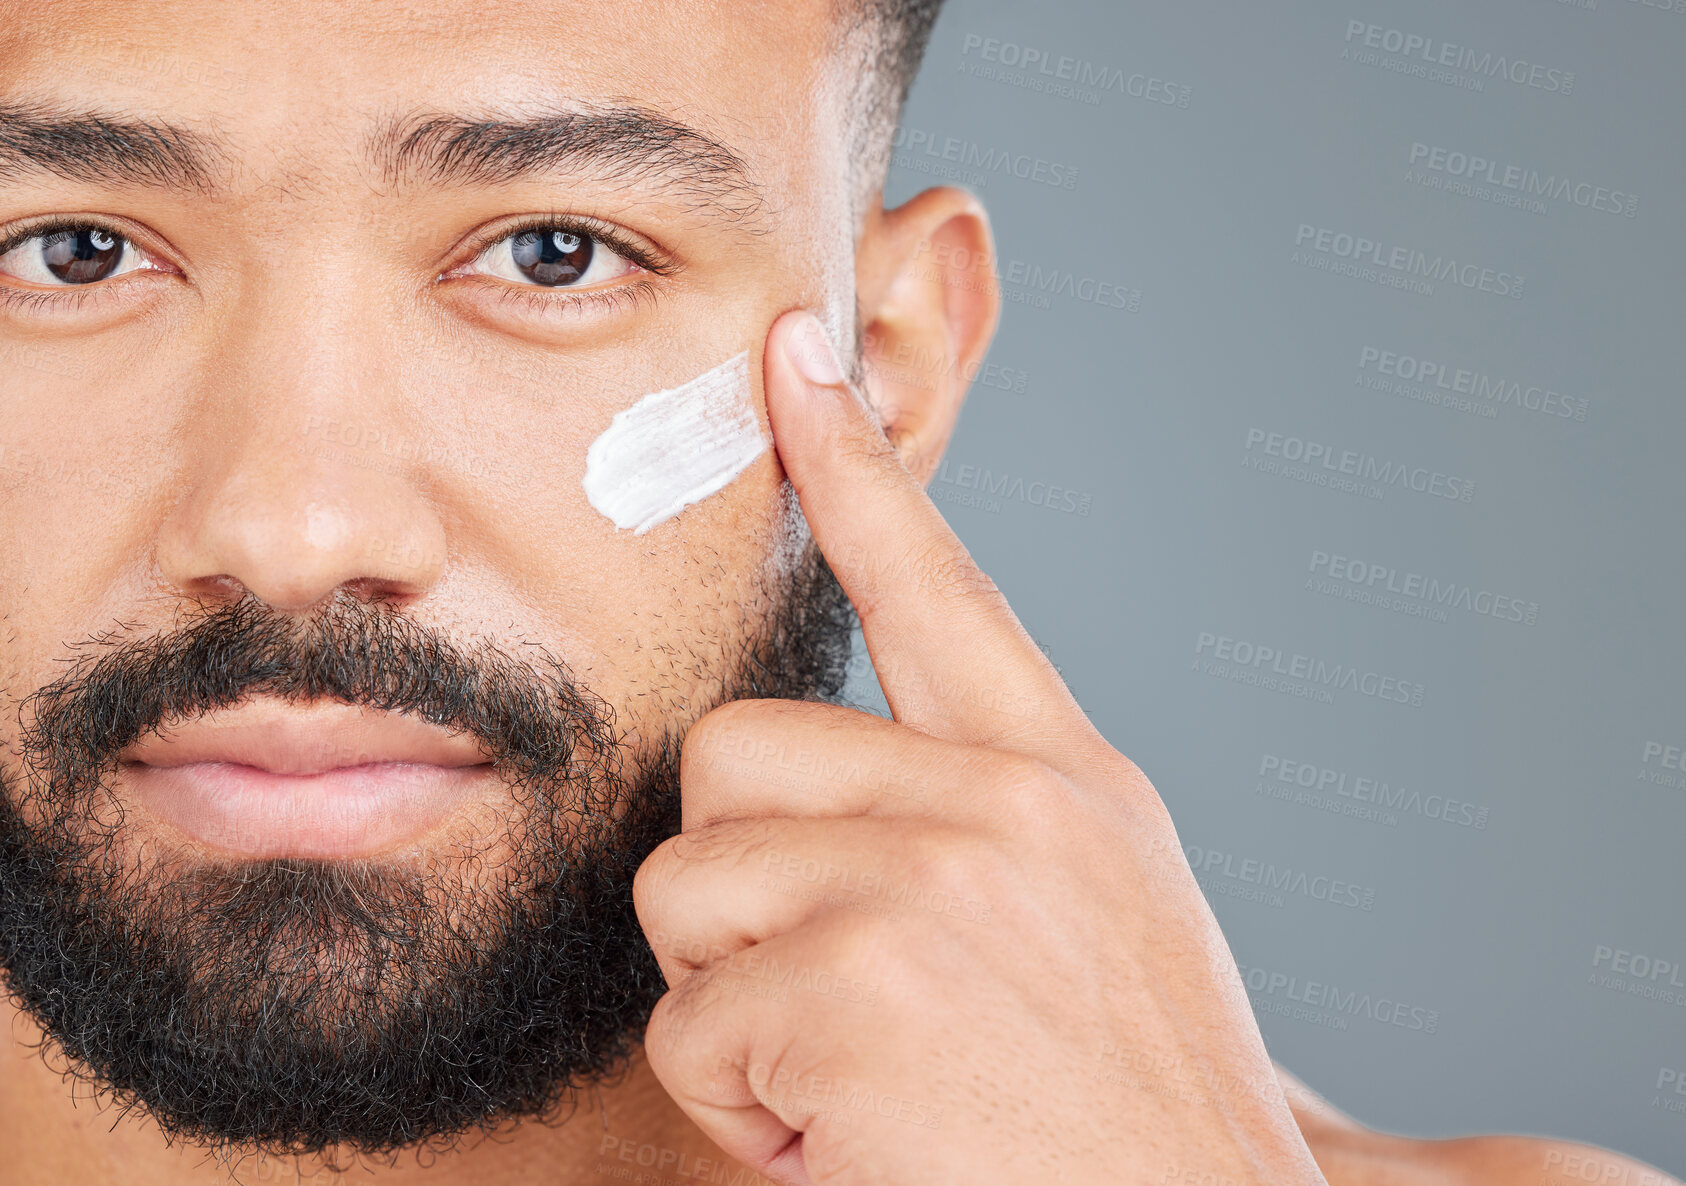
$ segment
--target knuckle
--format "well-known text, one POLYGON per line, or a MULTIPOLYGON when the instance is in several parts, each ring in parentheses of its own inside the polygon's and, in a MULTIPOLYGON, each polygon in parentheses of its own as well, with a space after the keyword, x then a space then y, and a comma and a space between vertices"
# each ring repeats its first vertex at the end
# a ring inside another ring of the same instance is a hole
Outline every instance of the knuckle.
POLYGON ((731 1063, 720 1056, 724 1039, 735 1027, 732 1018, 722 1019, 722 1011, 730 1008, 710 970, 699 970, 686 977, 660 998, 651 1013, 644 1035, 645 1058, 665 1088, 677 1098, 690 1098, 705 1102, 732 1077, 722 1079, 721 1070, 731 1063))
POLYGON ((659 924, 663 914, 662 907, 666 896, 665 892, 673 880, 673 843, 675 838, 671 838, 656 847, 634 873, 632 893, 635 912, 642 925, 649 927, 659 924))
POLYGON ((677 1078, 682 1064, 681 1053, 691 1011, 690 1001, 695 991, 687 987, 695 983, 698 977, 693 977, 678 987, 671 989, 658 1000, 646 1025, 644 1039, 644 1053, 652 1069, 664 1084, 677 1078))
POLYGON ((1119 807, 1125 815, 1132 832, 1141 835, 1175 837, 1175 829, 1169 809, 1155 789, 1143 779, 1139 788, 1131 788, 1119 802, 1119 807))
POLYGON ((775 699, 747 699, 725 702, 699 718, 686 733, 681 749, 681 780, 694 787, 709 780, 710 775, 730 775, 765 765, 781 749, 780 733, 786 726, 814 719, 833 706, 775 699))
POLYGON ((944 600, 959 600, 998 594, 998 588, 971 557, 958 548, 953 540, 942 538, 931 542, 915 554, 910 566, 917 575, 922 591, 944 600))
POLYGON ((990 880, 985 868, 989 861, 989 855, 982 844, 968 834, 955 829, 933 829, 920 831, 910 841, 910 859, 915 877, 925 889, 970 896, 970 891, 990 880))
POLYGON ((671 861, 688 864, 703 863, 717 863, 728 869, 735 869, 768 843, 773 824, 765 818, 753 817, 720 819, 674 837, 663 844, 671 845, 671 861))
POLYGON ((863 1173, 861 1143, 846 1125, 828 1124, 814 1124, 804 1132, 803 1155, 804 1167, 815 1182, 870 1181, 880 1172, 874 1166, 871 1173, 863 1173))
POLYGON ((681 749, 681 778, 695 781, 710 764, 744 739, 749 714, 740 706, 746 702, 734 701, 719 706, 700 717, 686 732, 681 749))
POLYGON ((748 727, 760 718, 779 707, 779 702, 749 698, 727 701, 715 707, 701 718, 698 723, 711 722, 715 727, 728 729, 748 727))
POLYGON ((1134 830, 1153 829, 1167 830, 1171 828, 1170 812, 1162 797, 1144 772, 1132 760, 1113 750, 1110 766, 1104 766, 1108 775, 1100 780, 1092 793, 1118 812, 1124 813, 1134 830))
POLYGON ((1064 793, 1068 788, 1068 782, 1063 775, 1043 760, 1013 751, 992 751, 992 782, 1002 792, 1017 800, 1043 801, 1052 795, 1064 793))
POLYGON ((1073 788, 1064 775, 1042 760, 1016 752, 990 749, 978 752, 971 760, 970 782, 990 788, 986 809, 1000 830, 1020 840, 1043 831, 1048 826, 1068 817, 1073 788))
POLYGON ((896 928, 884 928, 876 918, 851 911, 833 911, 814 923, 801 959, 817 969, 823 969, 835 977, 850 977, 864 985, 879 983, 896 952, 888 933, 896 928))

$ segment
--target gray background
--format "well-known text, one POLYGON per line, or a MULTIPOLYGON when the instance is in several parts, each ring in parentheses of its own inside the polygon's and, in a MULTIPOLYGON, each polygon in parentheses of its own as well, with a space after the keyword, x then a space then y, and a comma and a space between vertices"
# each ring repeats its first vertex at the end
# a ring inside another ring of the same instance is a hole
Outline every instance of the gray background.
MULTIPOLYGON (((1144 768, 1168 803, 1240 964, 1273 1056, 1366 1124, 1423 1137, 1504 1130, 1585 1139, 1686 1174, 1686 1098, 1656 1087, 1671 1068, 1686 1078, 1686 987, 1685 895, 1686 773, 1661 764, 1658 748, 1686 745, 1682 480, 1682 296, 1686 0, 1455 0, 1274 3, 950 0, 899 133, 890 200, 942 181, 969 185, 992 209, 1009 300, 988 373, 975 387, 933 496, 1108 738, 1144 768), (1347 233, 1524 279, 1519 299, 1441 279, 1416 292, 1337 272, 1300 227, 1347 233), (1281 473, 1252 428, 1475 483, 1468 502, 1390 485, 1355 492, 1281 473), (1585 419, 1477 393, 1464 408, 1360 384, 1366 346, 1482 373, 1496 392, 1535 387, 1562 393, 1585 419), (1471 605, 1347 599, 1366 586, 1313 567, 1317 553, 1346 556, 1471 591, 1471 605), (1350 30, 1352 20, 1473 50, 1474 66, 1421 78, 1350 30), (1539 177, 1457 193, 1447 172, 1413 171, 1412 145, 1483 156, 1539 177), (1257 884, 1246 861, 1353 884, 1369 909, 1257 884), (1265 687, 1248 657, 1202 635, 1320 661, 1324 677, 1265 687), (1401 704, 1338 686, 1341 668, 1421 685, 1421 704, 1401 704), (1334 772, 1345 794, 1260 776, 1273 760, 1334 772), (1053 270, 1139 294, 1122 310, 1048 277, 1053 270), (1475 592, 1536 605, 1533 625, 1475 611, 1475 592), (1478 72, 1483 56, 1540 65, 1540 87, 1478 72), (1581 205, 1594 186, 1625 195, 1616 213, 1581 205), (1359 778, 1388 783, 1391 805, 1363 802, 1359 778), (1081 496, 1037 506, 1040 480, 1081 496)), ((874 698, 870 667, 858 662, 853 695, 874 698)))

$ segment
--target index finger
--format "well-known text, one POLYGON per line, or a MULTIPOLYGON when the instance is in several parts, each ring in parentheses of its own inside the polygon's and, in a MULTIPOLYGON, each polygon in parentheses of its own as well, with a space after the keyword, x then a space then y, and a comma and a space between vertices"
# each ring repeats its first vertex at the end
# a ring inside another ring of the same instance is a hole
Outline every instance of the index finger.
POLYGON ((870 407, 847 382, 824 330, 811 314, 793 310, 773 323, 765 354, 766 401, 777 452, 797 494, 816 543, 859 614, 868 650, 895 720, 953 740, 983 742, 1042 731, 1070 713, 1082 715, 1049 662, 1026 633, 994 582, 980 569, 918 481, 902 463, 870 407))

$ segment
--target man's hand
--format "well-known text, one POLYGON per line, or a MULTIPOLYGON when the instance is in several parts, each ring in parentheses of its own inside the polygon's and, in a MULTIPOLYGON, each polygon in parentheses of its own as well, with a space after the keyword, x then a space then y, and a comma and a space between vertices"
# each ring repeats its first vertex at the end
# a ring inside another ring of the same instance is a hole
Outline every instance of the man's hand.
POLYGON ((774 323, 766 352, 766 397, 777 450, 820 548, 854 604, 894 721, 835 705, 774 700, 731 702, 707 714, 687 733, 682 760, 683 832, 654 851, 635 881, 637 910, 670 985, 647 1028, 646 1055, 668 1092, 725 1152, 779 1182, 820 1186, 961 1183, 1231 1183, 1266 1186, 1323 1183, 1276 1081, 1234 963, 1187 864, 1163 803, 1143 773, 1101 737, 891 446, 870 409, 846 383, 816 321, 796 312, 774 323))

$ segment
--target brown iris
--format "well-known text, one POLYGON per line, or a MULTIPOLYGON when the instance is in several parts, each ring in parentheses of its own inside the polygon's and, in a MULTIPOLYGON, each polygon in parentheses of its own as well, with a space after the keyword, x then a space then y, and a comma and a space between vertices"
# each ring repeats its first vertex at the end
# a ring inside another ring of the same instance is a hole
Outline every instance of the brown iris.
POLYGON ((514 263, 524 276, 538 284, 552 287, 573 283, 589 269, 594 252, 593 241, 587 236, 561 229, 527 231, 516 235, 511 239, 511 250, 514 263))
POLYGON ((100 226, 51 232, 41 237, 42 263, 55 277, 64 283, 75 284, 93 283, 108 278, 124 256, 125 240, 100 226))

